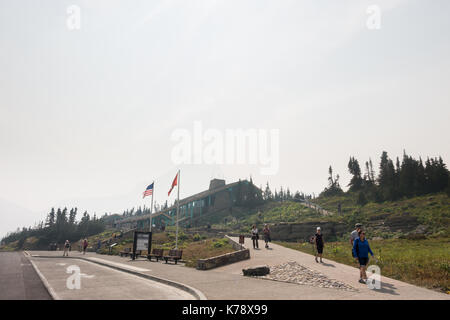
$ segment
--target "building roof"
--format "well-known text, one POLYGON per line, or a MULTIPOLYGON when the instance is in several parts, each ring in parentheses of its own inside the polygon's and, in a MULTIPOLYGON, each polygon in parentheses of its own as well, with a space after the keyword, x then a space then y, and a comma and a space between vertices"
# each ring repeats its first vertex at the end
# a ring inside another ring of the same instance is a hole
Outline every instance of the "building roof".
MULTIPOLYGON (((239 180, 241 181, 231 183, 201 192, 185 198, 180 200, 180 207, 188 203, 195 201, 200 200, 208 196, 235 186, 241 182, 248 183, 248 180, 239 180)), ((145 215, 133 216, 124 218, 115 222, 123 223, 127 222, 131 222, 139 220, 144 220, 145 218, 149 219, 151 214, 143 214, 145 215)), ((160 215, 164 215, 170 211, 177 208, 175 204, 163 210, 161 210, 152 214, 152 218, 160 215)), ((214 184, 210 184, 210 187, 215 185, 214 184)), ((211 181, 218 180, 219 179, 215 179, 211 181)), ((224 181, 226 180, 221 180, 224 181)))

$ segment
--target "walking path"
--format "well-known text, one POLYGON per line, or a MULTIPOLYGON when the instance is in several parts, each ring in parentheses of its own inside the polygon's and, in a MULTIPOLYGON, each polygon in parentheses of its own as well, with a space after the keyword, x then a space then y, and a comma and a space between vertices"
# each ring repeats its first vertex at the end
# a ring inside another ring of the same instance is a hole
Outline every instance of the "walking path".
MULTIPOLYGON (((450 299, 449 295, 418 287, 388 278, 382 277, 382 288, 378 290, 370 290, 366 285, 358 283, 359 275, 358 269, 324 259, 324 264, 315 263, 313 256, 277 245, 271 244, 270 250, 264 248, 264 243, 260 240, 261 250, 251 250, 251 259, 207 271, 202 271, 186 267, 181 264, 177 265, 160 262, 150 262, 142 258, 135 261, 117 256, 100 255, 93 253, 88 253, 83 257, 79 252, 71 252, 72 257, 94 258, 98 262, 114 267, 133 268, 134 272, 179 282, 199 290, 209 299, 234 299, 238 300, 259 299, 281 299, 285 300, 310 299, 374 299, 378 300, 391 299, 450 299), (268 265, 272 267, 272 276, 284 281, 274 281, 262 278, 244 277, 241 269, 258 265, 268 265), (297 283, 290 283, 285 281, 293 281, 297 283)), ((56 257, 63 254, 59 252, 29 252, 34 256, 38 255, 45 256, 52 255, 56 257)), ((141 299, 167 299, 162 295, 147 296, 143 294, 141 299)), ((251 239, 246 239, 245 246, 251 248, 251 239)), ((31 257, 33 261, 54 259, 31 257)), ((68 261, 74 260, 60 257, 59 259, 68 261)), ((68 292, 66 297, 69 298, 72 293, 68 292)), ((83 283, 91 279, 82 279, 83 283)), ((128 299, 126 295, 122 299, 128 299)))
MULTIPOLYGON (((356 266, 354 267, 339 263, 324 258, 322 264, 315 262, 313 255, 308 254, 271 243, 269 249, 264 249, 264 241, 259 241, 260 249, 256 250, 252 249, 252 240, 246 237, 245 242, 245 246, 251 250, 251 259, 222 267, 217 269, 219 271, 238 274, 245 268, 260 265, 266 265, 273 267, 294 262, 298 265, 306 268, 319 275, 324 275, 329 279, 345 284, 355 289, 356 292, 351 293, 352 298, 359 299, 450 299, 450 295, 419 287, 404 282, 381 276, 381 289, 375 290, 371 290, 364 284, 359 283, 359 272, 356 266)), ((340 293, 336 293, 336 297, 329 297, 340 299, 340 293)), ((231 238, 237 242, 239 238, 231 238)), ((284 273, 290 273, 287 269, 284 273)), ((292 269, 299 269, 294 266, 292 269)), ((315 284, 320 286, 320 283, 315 284)))

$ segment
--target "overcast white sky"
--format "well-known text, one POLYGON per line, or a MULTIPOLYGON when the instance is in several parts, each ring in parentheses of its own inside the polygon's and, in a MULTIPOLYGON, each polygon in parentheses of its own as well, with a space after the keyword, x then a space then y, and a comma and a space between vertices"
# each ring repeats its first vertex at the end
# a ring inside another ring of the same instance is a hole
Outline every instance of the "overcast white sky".
POLYGON ((317 194, 326 186, 328 165, 332 165, 345 186, 348 182, 347 163, 351 154, 364 163, 370 156, 377 167, 382 150, 386 150, 392 158, 402 155, 403 149, 413 156, 442 156, 447 164, 450 159, 450 85, 450 1, 350 0, 346 1, 256 0, 216 0, 130 1, 104 0, 68 1, 0 0, 0 217, 0 235, 42 219, 52 206, 77 206, 92 213, 119 212, 142 203, 141 194, 147 184, 156 179, 155 201, 163 203, 178 168, 182 170, 181 197, 207 189, 210 177, 221 177, 230 182, 251 176, 258 186, 268 181, 272 187, 287 186, 294 190, 317 194), (194 121, 201 121, 205 129, 280 129, 279 171, 276 175, 262 176, 256 165, 175 165, 170 155, 175 145, 170 136, 177 129, 193 130, 194 121), (378 5, 381 10, 381 30, 369 30, 366 26, 368 5, 378 5), (81 30, 69 30, 66 24, 70 4, 81 8, 81 30))

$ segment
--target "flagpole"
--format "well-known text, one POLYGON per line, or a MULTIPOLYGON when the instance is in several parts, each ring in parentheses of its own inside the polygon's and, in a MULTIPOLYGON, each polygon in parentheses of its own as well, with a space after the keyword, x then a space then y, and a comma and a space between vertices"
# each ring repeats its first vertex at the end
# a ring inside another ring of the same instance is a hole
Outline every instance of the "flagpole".
POLYGON ((177 209, 176 226, 176 248, 174 249, 178 249, 178 230, 179 226, 178 222, 179 214, 179 200, 180 182, 180 170, 178 170, 177 185, 177 190, 178 193, 177 198, 177 209))
POLYGON ((152 197, 151 201, 150 216, 150 222, 149 231, 152 232, 152 219, 153 203, 154 191, 155 189, 154 184, 154 180, 152 184, 153 184, 152 197))

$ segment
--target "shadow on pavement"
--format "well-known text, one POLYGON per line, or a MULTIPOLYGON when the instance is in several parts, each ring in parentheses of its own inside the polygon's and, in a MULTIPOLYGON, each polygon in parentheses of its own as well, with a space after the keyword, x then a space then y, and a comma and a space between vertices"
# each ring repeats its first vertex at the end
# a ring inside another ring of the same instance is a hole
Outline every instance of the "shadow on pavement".
POLYGON ((335 265, 328 263, 322 262, 322 265, 329 267, 335 267, 335 265))
POLYGON ((381 289, 372 289, 375 291, 380 293, 384 293, 394 295, 400 295, 395 291, 396 287, 391 284, 382 282, 381 285, 381 289))

